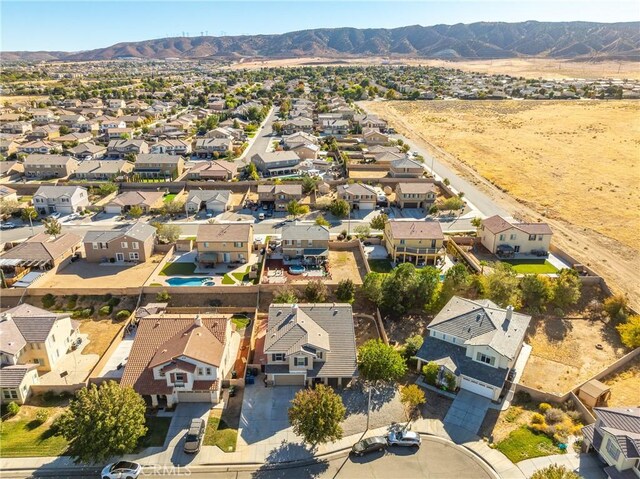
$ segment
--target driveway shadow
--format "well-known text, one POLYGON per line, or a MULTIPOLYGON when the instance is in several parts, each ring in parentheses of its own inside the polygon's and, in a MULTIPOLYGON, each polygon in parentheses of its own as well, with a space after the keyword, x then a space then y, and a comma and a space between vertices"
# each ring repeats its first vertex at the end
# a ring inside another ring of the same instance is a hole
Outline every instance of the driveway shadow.
POLYGON ((283 441, 279 446, 271 450, 266 459, 266 463, 252 474, 252 478, 257 479, 311 479, 319 477, 328 470, 328 462, 314 458, 314 451, 303 444, 283 441), (305 461, 304 467, 297 467, 292 461, 305 461), (286 463, 291 463, 289 468, 286 463))

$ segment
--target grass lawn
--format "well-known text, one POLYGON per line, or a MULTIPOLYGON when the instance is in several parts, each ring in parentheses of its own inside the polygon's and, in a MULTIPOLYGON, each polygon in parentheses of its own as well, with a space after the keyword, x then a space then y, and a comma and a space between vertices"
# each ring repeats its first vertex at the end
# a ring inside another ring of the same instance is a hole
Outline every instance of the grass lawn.
POLYGON ((238 330, 239 329, 243 329, 250 323, 251 319, 243 315, 235 315, 231 317, 231 322, 235 324, 238 330))
POLYGON ((392 269, 391 262, 386 259, 369 259, 368 262, 370 268, 372 272, 383 273, 389 273, 392 269))
POLYGON ((508 437, 497 444, 496 448, 514 463, 527 459, 557 454, 563 453, 554 443, 552 439, 543 434, 537 434, 532 431, 526 426, 523 426, 510 433, 508 437))
POLYGON ((217 446, 224 452, 234 452, 236 448, 237 436, 238 431, 229 427, 220 417, 222 412, 221 409, 213 409, 208 419, 203 444, 206 446, 217 446))
POLYGON ((238 280, 239 282, 248 281, 249 281, 249 275, 250 267, 247 267, 245 271, 243 272, 236 272, 232 273, 232 276, 238 280))
POLYGON ((225 274, 222 280, 222 284, 227 285, 232 285, 236 284, 236 283, 232 277, 227 273, 228 274, 225 274))
POLYGON ((163 199, 163 203, 168 203, 172 202, 177 195, 175 194, 167 194, 163 199))
POLYGON ((196 265, 193 263, 189 263, 176 262, 172 263, 169 263, 165 265, 159 275, 167 276, 182 275, 193 275, 196 268, 196 265))
POLYGON ((53 436, 50 427, 55 416, 54 411, 62 411, 52 408, 47 408, 52 415, 43 425, 38 425, 34 422, 36 413, 39 408, 23 406, 16 417, 0 422, 0 457, 49 457, 62 455, 67 448, 68 442, 61 436, 53 436))
POLYGON ((139 444, 141 448, 152 447, 162 447, 164 443, 171 421, 171 417, 147 417, 146 421, 146 425, 148 429, 147 434, 141 438, 139 444))
POLYGON ((546 260, 505 260, 504 262, 511 265, 516 273, 521 274, 550 274, 557 273, 558 269, 546 260))

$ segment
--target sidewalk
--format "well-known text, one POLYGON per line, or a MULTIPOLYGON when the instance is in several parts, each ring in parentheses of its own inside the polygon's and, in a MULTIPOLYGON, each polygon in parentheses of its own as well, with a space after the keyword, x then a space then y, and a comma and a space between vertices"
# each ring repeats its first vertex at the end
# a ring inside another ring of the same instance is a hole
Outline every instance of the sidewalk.
POLYGON ((565 454, 548 456, 530 459, 519 462, 517 466, 526 478, 530 478, 532 474, 538 470, 553 464, 564 466, 571 471, 578 470, 581 477, 585 479, 605 479, 606 475, 603 470, 603 467, 595 456, 590 454, 569 453, 565 454))

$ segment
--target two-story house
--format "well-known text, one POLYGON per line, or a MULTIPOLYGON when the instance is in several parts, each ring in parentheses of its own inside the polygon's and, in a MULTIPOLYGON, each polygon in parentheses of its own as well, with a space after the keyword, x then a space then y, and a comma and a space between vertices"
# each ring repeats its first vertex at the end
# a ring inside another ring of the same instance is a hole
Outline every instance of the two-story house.
POLYGON ((495 215, 482 221, 479 231, 480 240, 483 246, 492 253, 501 256, 512 256, 515 254, 546 256, 549 250, 551 239, 553 232, 547 223, 518 223, 509 221, 497 215, 495 215))
POLYGON ((205 265, 214 265, 220 263, 224 263, 239 262, 244 263, 249 261, 253 245, 253 225, 249 224, 203 224, 198 227, 196 240, 197 258, 198 262, 205 265))
POLYGON ((423 177, 425 170, 422 164, 414 160, 404 157, 406 158, 394 159, 390 164, 389 173, 391 177, 402 178, 418 178, 423 177))
POLYGON ((238 168, 236 162, 221 160, 216 160, 212 161, 207 161, 199 162, 192 168, 188 172, 186 177, 190 180, 215 181, 228 181, 234 178, 237 174, 238 168))
POLYGON ((293 119, 285 121, 282 125, 282 130, 285 135, 290 135, 297 132, 305 132, 309 133, 312 132, 314 127, 312 119, 303 117, 298 117, 293 119))
POLYGON ((409 262, 419 265, 436 264, 440 258, 445 257, 444 236, 439 222, 435 221, 413 220, 390 220, 385 224, 383 240, 385 247, 393 262, 409 262))
POLYGON ((148 154, 149 152, 149 146, 146 141, 137 139, 130 140, 120 139, 115 139, 108 142, 107 153, 110 158, 119 159, 123 159, 126 155, 131 154, 135 155, 148 154))
POLYGON ((189 214, 194 214, 203 209, 211 213, 221 213, 230 210, 232 205, 231 200, 232 196, 232 192, 227 190, 189 190, 185 206, 189 214))
POLYGON ((97 160, 90 160, 81 162, 75 172, 74 176, 79 179, 94 181, 103 181, 112 180, 119 177, 125 177, 133 171, 134 164, 124 160, 109 160, 105 161, 97 160))
POLYGON ((374 187, 366 184, 356 183, 351 184, 337 185, 337 192, 338 198, 345 200, 349 203, 351 210, 374 210, 376 205, 378 194, 374 187))
POLYGON ((75 172, 78 167, 78 161, 74 158, 70 156, 42 154, 30 154, 25 159, 23 163, 25 176, 29 178, 39 178, 43 179, 50 178, 66 178, 75 172))
POLYGON ((302 185, 298 184, 282 184, 278 185, 258 185, 258 189, 257 189, 259 202, 264 205, 273 206, 276 211, 285 211, 288 203, 293 200, 300 201, 303 195, 302 190, 302 185))
POLYGON ((388 144, 390 140, 388 135, 382 133, 376 128, 364 128, 362 135, 364 143, 368 145, 383 145, 388 144))
POLYGON ((433 362, 440 366, 438 381, 446 385, 446 376, 455 377, 455 386, 495 401, 499 399, 509 372, 515 365, 521 351, 526 331, 531 320, 530 316, 515 312, 511 306, 504 309, 489 300, 471 300, 454 296, 436 316, 427 328, 428 334, 416 355, 418 372, 427 363, 433 362))
POLYGON ((260 173, 265 177, 282 175, 295 174, 297 165, 300 163, 301 159, 294 151, 275 151, 273 152, 255 154, 251 159, 260 173))
POLYGON ((603 469, 608 479, 635 479, 640 477, 640 407, 597 407, 592 410, 596 418, 596 422, 582 428, 584 438, 582 448, 584 452, 595 451, 600 459, 608 465, 603 469))
POLYGON ((17 152, 23 154, 29 155, 34 154, 39 154, 46 155, 50 153, 58 148, 58 146, 51 142, 47 141, 36 140, 22 144, 17 148, 17 152))
POLYGON ((285 147, 292 150, 302 145, 318 145, 319 143, 318 138, 311 134, 303 132, 299 132, 286 136, 284 136, 282 141, 285 147))
POLYGON ((61 214, 66 215, 80 211, 85 207, 90 205, 87 189, 83 187, 73 186, 40 186, 33 196, 33 204, 38 214, 45 216, 57 212, 61 214))
POLYGON ((108 262, 145 262, 152 256, 155 242, 156 230, 153 226, 142 222, 137 222, 117 230, 102 230, 88 231, 84 238, 84 246, 87 262, 103 263, 108 262))
POLYGON ((185 156, 191 153, 192 149, 191 143, 183 140, 177 139, 165 139, 151 145, 149 152, 152 154, 167 154, 172 155, 185 156))
POLYGON ((395 188, 396 200, 396 204, 400 209, 409 208, 421 208, 428 210, 434 205, 437 193, 435 185, 432 183, 420 182, 422 183, 398 183, 395 188))
POLYGON ((311 223, 295 222, 284 225, 281 232, 282 246, 282 254, 289 259, 302 258, 305 262, 318 263, 323 263, 328 258, 329 250, 330 231, 327 227, 318 225, 311 223))
POLYGON ((68 149, 67 151, 71 153, 75 157, 79 159, 84 161, 89 160, 98 160, 104 157, 107 151, 105 147, 91 143, 84 143, 68 149))
POLYGON ((144 178, 170 178, 175 179, 183 173, 184 169, 184 159, 180 156, 165 154, 140 154, 137 157, 134 167, 134 173, 139 175, 144 178))
POLYGON ((150 314, 140 318, 136 334, 120 384, 124 386, 131 386, 136 392, 149 399, 153 407, 166 404, 168 408, 180 402, 219 402, 223 381, 235 362, 235 351, 230 350, 232 327, 229 316, 206 313, 198 315, 161 312, 157 314, 150 314))
POLYGON ((232 140, 228 138, 202 138, 196 140, 194 150, 195 155, 199 158, 206 159, 228 154, 232 148, 232 140))
POLYGON ((358 375, 356 355, 356 344, 352 309, 351 305, 338 303, 328 304, 271 304, 269 308, 268 321, 264 347, 266 363, 265 372, 268 380, 275 386, 311 386, 316 383, 322 383, 335 387, 344 387, 358 375))

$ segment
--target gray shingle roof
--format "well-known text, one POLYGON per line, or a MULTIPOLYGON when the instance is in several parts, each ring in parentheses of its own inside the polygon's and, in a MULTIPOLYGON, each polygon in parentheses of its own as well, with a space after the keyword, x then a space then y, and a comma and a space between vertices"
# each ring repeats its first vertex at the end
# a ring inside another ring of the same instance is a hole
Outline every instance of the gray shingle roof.
POLYGON ((38 367, 34 362, 33 364, 7 366, 0 368, 0 388, 15 388, 19 387, 23 380, 25 375, 30 371, 38 367))
POLYGON ((12 319, 22 335, 27 342, 44 342, 56 321, 69 316, 68 314, 56 314, 28 304, 24 303, 6 311, 5 314, 10 314, 12 319))
POLYGON ((88 231, 85 236, 84 243, 103 242, 109 242, 121 237, 126 237, 144 242, 151 236, 155 235, 156 229, 148 224, 143 222, 137 222, 131 225, 128 225, 121 229, 117 230, 104 230, 88 231))
POLYGON ((329 229, 327 227, 318 225, 311 223, 307 224, 296 222, 288 224, 283 227, 281 236, 283 241, 286 240, 324 240, 329 241, 330 235, 329 229))
POLYGON ((605 431, 613 436, 623 454, 627 458, 640 458, 640 407, 598 407, 593 409, 598 420, 595 424, 595 430, 593 433, 593 441, 594 447, 599 448, 597 442, 601 443, 602 439, 602 431, 605 431))
POLYGON ((82 190, 86 193, 87 189, 83 187, 73 186, 40 186, 34 195, 35 196, 43 196, 47 198, 58 198, 64 196, 73 196, 77 190, 82 190))
POLYGON ((207 203, 213 201, 219 202, 225 204, 227 204, 231 196, 232 192, 228 190, 191 190, 188 194, 187 203, 194 202, 205 202, 207 203))

